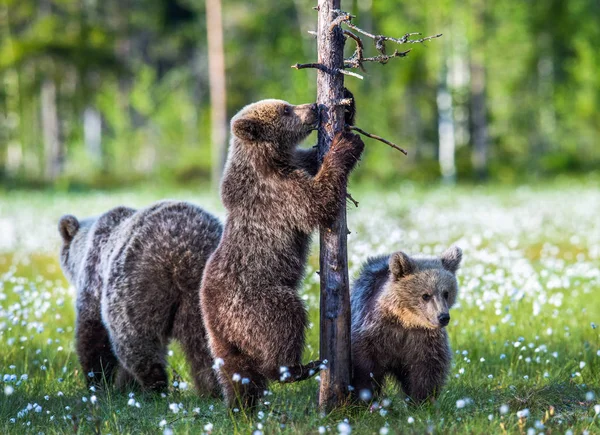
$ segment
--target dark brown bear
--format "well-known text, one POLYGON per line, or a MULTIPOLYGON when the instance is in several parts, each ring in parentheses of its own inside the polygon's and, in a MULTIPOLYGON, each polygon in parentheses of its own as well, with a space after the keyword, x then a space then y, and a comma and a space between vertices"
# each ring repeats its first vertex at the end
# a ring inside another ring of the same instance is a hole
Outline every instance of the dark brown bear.
POLYGON ((353 386, 355 394, 366 401, 378 395, 383 385, 386 375, 391 375, 398 381, 406 394, 417 403, 438 396, 450 370, 451 352, 445 327, 450 321, 449 310, 455 302, 457 294, 457 283, 455 275, 462 258, 462 251, 457 247, 451 247, 438 258, 426 258, 410 257, 402 252, 370 259, 366 262, 351 291, 352 325, 353 386))
POLYGON ((218 394, 218 386, 212 367, 212 361, 202 321, 198 291, 205 263, 218 244, 223 229, 218 219, 196 206, 185 202, 163 201, 138 211, 123 207, 116 208, 98 217, 79 221, 74 216, 64 216, 59 223, 59 230, 62 237, 61 264, 67 277, 77 290, 76 346, 81 365, 89 383, 99 384, 103 379, 110 381, 118 368, 117 386, 124 387, 134 380, 147 390, 162 390, 167 387, 166 358, 167 345, 172 337, 179 341, 191 366, 193 378, 199 394, 218 394))
POLYGON ((239 405, 252 408, 267 387, 267 380, 298 380, 310 375, 306 366, 300 366, 307 323, 306 308, 297 293, 305 268, 311 233, 318 227, 329 223, 336 215, 340 205, 345 202, 344 194, 348 176, 360 158, 364 145, 360 138, 350 133, 342 133, 335 136, 330 150, 319 168, 316 149, 300 150, 296 146, 319 125, 318 109, 315 103, 295 106, 280 100, 264 100, 245 107, 233 118, 231 123, 232 139, 226 168, 221 188, 221 196, 228 213, 222 240, 206 266, 201 292, 203 315, 212 352, 219 367, 218 376, 229 406, 239 405))

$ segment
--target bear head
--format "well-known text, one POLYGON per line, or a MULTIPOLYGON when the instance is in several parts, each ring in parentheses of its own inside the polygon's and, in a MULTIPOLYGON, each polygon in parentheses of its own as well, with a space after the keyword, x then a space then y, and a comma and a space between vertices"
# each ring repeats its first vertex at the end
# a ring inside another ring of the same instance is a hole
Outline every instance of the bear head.
POLYGON ((303 140, 314 130, 318 128, 319 122, 319 110, 317 104, 292 105, 285 101, 273 99, 267 99, 246 106, 232 118, 231 125, 232 134, 237 140, 238 145, 247 147, 257 151, 269 151, 279 153, 286 153, 303 140))
POLYGON ((87 244, 87 236, 92 223, 87 220, 79 221, 75 216, 69 215, 65 215, 59 219, 58 229, 63 242, 60 253, 60 264, 65 274, 70 282, 74 283, 77 278, 79 268, 83 262, 83 258, 87 244))
POLYGON ((450 321, 449 309, 453 306, 456 300, 458 287, 456 278, 456 274, 462 259, 462 252, 460 248, 453 246, 445 251, 440 257, 426 258, 410 257, 402 252, 397 252, 391 255, 389 261, 389 278, 380 300, 380 304, 386 313, 399 321, 404 327, 411 328, 438 329, 445 327, 450 321))

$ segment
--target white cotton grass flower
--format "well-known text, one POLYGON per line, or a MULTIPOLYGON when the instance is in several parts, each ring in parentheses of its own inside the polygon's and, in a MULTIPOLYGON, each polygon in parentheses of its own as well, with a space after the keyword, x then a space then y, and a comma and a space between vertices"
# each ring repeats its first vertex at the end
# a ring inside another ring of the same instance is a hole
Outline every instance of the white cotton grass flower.
POLYGON ((530 414, 529 409, 525 408, 525 409, 517 411, 517 417, 520 418, 527 418, 530 414))
POLYGON ((235 382, 239 382, 241 379, 241 375, 238 373, 234 373, 232 377, 232 381, 235 382))
POLYGON ((209 422, 203 426, 203 429, 205 432, 210 434, 213 430, 214 426, 213 424, 209 422))
POLYGON ((588 393, 587 391, 585 398, 586 396, 586 401, 590 402, 594 400, 595 399, 595 395, 594 392, 590 391, 588 393))
POLYGON ((128 406, 135 406, 135 400, 132 398, 130 398, 127 403, 128 406))
POLYGON ((340 435, 347 435, 351 433, 352 431, 352 429, 349 423, 345 421, 338 423, 337 429, 340 435))
POLYGON ((326 432, 326 428, 323 426, 319 426, 318 429, 318 433, 321 434, 325 434, 326 432))
POLYGON ((506 404, 504 404, 499 407, 500 414, 504 415, 508 413, 509 411, 509 406, 506 404))
POLYGON ((218 371, 224 364, 224 360, 221 358, 215 358, 212 366, 213 370, 217 370, 218 371))
POLYGON ((389 428, 384 426, 379 429, 379 435, 388 435, 389 433, 389 428))
POLYGON ((180 409, 178 404, 174 403, 170 403, 172 404, 169 404, 169 408, 172 412, 176 414, 178 413, 180 409))
POLYGON ((370 401, 372 398, 372 394, 370 390, 368 389, 362 389, 361 391, 360 389, 359 395, 360 399, 366 402, 366 401, 370 401))
POLYGON ((14 387, 10 386, 11 385, 6 385, 4 388, 4 393, 6 396, 10 396, 14 391, 14 387))
POLYGON ((595 406, 594 404, 594 411, 596 415, 600 414, 600 404, 596 404, 595 406))
POLYGON ((407 423, 409 424, 413 424, 415 421, 414 417, 410 416, 407 419, 407 423))

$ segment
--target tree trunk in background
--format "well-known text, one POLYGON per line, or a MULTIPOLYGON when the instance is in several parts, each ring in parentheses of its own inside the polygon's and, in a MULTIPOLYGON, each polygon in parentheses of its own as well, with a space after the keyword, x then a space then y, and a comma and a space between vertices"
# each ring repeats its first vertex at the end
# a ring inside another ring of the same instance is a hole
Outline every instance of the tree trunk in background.
POLYGON ((207 39, 208 45, 209 80, 211 108, 211 133, 212 155, 212 185, 218 188, 224 167, 227 147, 227 118, 226 95, 225 61, 223 35, 221 0, 206 0, 207 39))
MULTIPOLYGON (((45 68, 44 77, 41 84, 41 96, 40 100, 41 108, 41 114, 42 134, 44 146, 44 177, 47 181, 51 182, 55 181, 62 171, 64 153, 63 149, 63 145, 60 140, 60 128, 57 110, 57 99, 56 84, 54 80, 50 75, 52 74, 52 68, 45 68)), ((40 0, 38 10, 40 17, 44 17, 52 13, 51 4, 50 0, 40 0)))
POLYGON ((95 109, 91 107, 87 107, 84 111, 83 118, 83 126, 84 140, 88 154, 94 163, 101 166, 103 164, 102 141, 102 119, 100 113, 95 109))
POLYGON ((471 61, 470 70, 471 124, 472 122, 472 141, 473 145, 472 156, 472 162, 475 175, 479 180, 483 180, 487 178, 488 174, 488 162, 489 146, 487 122, 486 97, 486 71, 483 62, 471 61))
POLYGON ((63 146, 60 140, 59 122, 57 110, 56 91, 56 84, 51 78, 44 78, 41 87, 41 112, 42 128, 44 143, 44 176, 47 181, 52 182, 56 180, 62 171, 64 153, 63 146))
POLYGON ((447 59, 445 59, 437 94, 438 122, 439 148, 438 158, 443 181, 447 183, 454 183, 456 179, 455 154, 455 150, 456 146, 455 141, 453 113, 452 108, 452 97, 448 89, 448 72, 447 59))
MULTIPOLYGON (((351 372, 349 283, 347 264, 347 230, 345 201, 341 202, 337 218, 331 227, 321 229, 320 238, 320 359, 328 361, 327 369, 322 371, 319 396, 319 407, 326 412, 339 405, 347 398, 351 372)), ((332 74, 318 70, 317 75, 317 102, 323 110, 318 137, 318 148, 321 161, 329 149, 333 136, 344 129, 344 107, 335 103, 343 98, 343 74, 332 74)), ((330 71, 343 68, 344 35, 338 25, 331 31, 331 22, 336 16, 335 10, 340 10, 340 0, 319 0, 318 25, 318 62, 326 66, 330 71)))

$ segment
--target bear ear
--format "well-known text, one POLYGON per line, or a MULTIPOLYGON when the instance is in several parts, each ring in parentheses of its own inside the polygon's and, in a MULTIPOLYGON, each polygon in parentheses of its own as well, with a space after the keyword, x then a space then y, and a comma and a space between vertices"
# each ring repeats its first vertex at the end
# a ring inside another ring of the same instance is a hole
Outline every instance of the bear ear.
POLYGON ((408 275, 414 272, 414 264, 408 255, 403 252, 397 252, 392 254, 389 261, 389 267, 392 274, 394 278, 398 279, 408 275))
POLYGON ((232 124, 232 131, 235 136, 243 140, 252 141, 259 140, 263 133, 263 129, 260 122, 256 120, 248 118, 240 118, 235 120, 232 124))
POLYGON ((460 265, 462 258, 462 251, 459 247, 455 246, 451 246, 441 255, 441 259, 442 265, 445 269, 453 273, 457 271, 460 265))
POLYGON ((58 228, 64 242, 67 243, 73 240, 73 239, 80 227, 79 220, 78 222, 77 218, 71 215, 66 215, 60 218, 58 228))

